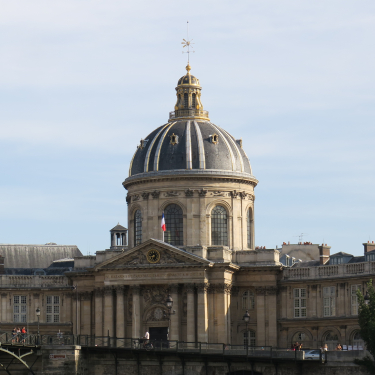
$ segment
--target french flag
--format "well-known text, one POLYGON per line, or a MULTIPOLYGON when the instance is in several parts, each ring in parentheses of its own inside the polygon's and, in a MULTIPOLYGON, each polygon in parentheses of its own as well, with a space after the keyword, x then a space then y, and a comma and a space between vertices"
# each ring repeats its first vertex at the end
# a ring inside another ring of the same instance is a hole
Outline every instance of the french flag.
POLYGON ((162 214, 161 225, 161 227, 164 232, 166 231, 166 227, 165 222, 164 211, 162 214))

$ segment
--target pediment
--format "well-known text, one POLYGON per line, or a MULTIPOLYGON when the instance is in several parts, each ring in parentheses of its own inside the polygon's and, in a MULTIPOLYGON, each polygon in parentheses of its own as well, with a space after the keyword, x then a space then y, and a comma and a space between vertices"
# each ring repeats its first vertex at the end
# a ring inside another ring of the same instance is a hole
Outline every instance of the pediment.
POLYGON ((177 267, 207 265, 212 265, 210 261, 158 240, 150 239, 144 243, 103 262, 94 267, 94 270, 109 269, 140 268, 146 268, 153 267, 157 268, 162 267, 177 267), (150 259, 150 254, 155 254, 155 250, 157 253, 155 259, 150 259))

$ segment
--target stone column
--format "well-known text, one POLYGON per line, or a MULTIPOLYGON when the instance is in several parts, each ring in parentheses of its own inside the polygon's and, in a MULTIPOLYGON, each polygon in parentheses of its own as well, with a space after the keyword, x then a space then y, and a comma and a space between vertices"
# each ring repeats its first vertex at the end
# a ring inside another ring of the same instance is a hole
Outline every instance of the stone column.
POLYGON ((260 287, 256 288, 256 296, 257 322, 256 341, 256 345, 258 346, 262 346, 266 345, 265 324, 265 288, 263 287, 260 287))
POLYGON ((86 291, 81 294, 82 313, 81 316, 81 334, 86 335, 90 335, 91 333, 91 292, 86 291))
POLYGON ((8 322, 7 310, 7 306, 8 294, 6 293, 1 293, 1 321, 4 322, 8 322))
POLYGON ((268 287, 267 290, 266 302, 268 313, 268 340, 265 344, 273 347, 277 347, 277 303, 276 299, 277 289, 276 287, 268 287))
POLYGON ((125 328, 124 324, 125 322, 124 301, 124 286, 122 285, 117 285, 115 291, 116 289, 116 296, 117 300, 116 307, 116 337, 120 338, 124 338, 125 336, 125 328))
POLYGON ((217 327, 216 325, 217 333, 217 339, 219 343, 228 343, 228 331, 230 327, 230 322, 228 322, 228 303, 227 298, 230 293, 231 288, 230 284, 225 283, 223 284, 219 284, 215 285, 216 297, 215 315, 217 320, 217 327))
POLYGON ((105 336, 114 337, 114 333, 113 304, 113 291, 112 287, 108 286, 104 288, 104 330, 103 335, 105 336))
POLYGON ((197 307, 197 335, 198 333, 197 342, 208 342, 208 314, 207 293, 209 285, 208 283, 202 283, 197 285, 198 296, 197 307))
POLYGON ((185 286, 187 294, 187 342, 194 342, 196 341, 195 334, 195 314, 194 293, 194 284, 185 284, 185 286))
POLYGON ((210 244, 210 235, 211 237, 209 222, 210 224, 209 216, 210 218, 210 214, 209 212, 206 216, 206 208, 207 202, 206 198, 205 198, 208 191, 203 189, 198 192, 200 198, 199 201, 199 208, 200 222, 199 229, 200 227, 199 240, 199 244, 202 246, 209 246, 210 244))
POLYGON ((80 333, 80 295, 76 292, 78 291, 74 291, 73 298, 73 333, 79 335, 80 333))
POLYGON ((95 291, 95 335, 98 336, 103 336, 103 289, 99 288, 98 287, 95 291))
POLYGON ((170 285, 171 296, 173 300, 173 303, 172 312, 175 311, 175 314, 171 315, 170 326, 169 339, 172 340, 179 340, 180 334, 180 323, 179 325, 180 319, 179 301, 178 296, 178 284, 174 284, 170 285))
POLYGON ((138 285, 134 285, 131 287, 132 291, 133 300, 132 321, 132 338, 138 338, 142 336, 140 332, 141 325, 140 306, 140 286, 138 285))

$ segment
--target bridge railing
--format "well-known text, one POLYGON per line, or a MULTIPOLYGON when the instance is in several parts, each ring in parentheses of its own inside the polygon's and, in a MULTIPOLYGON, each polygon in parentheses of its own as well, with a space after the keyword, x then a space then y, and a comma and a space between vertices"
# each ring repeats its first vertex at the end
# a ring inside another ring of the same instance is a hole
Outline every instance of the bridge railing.
POLYGON ((120 338, 107 336, 73 335, 64 335, 60 334, 48 335, 23 335, 13 336, 9 333, 0 333, 0 345, 4 344, 21 346, 60 345, 79 345, 83 347, 99 348, 103 347, 108 348, 120 348, 132 350, 182 353, 191 354, 216 354, 226 356, 234 356, 252 358, 291 360, 297 360, 312 359, 322 361, 326 361, 326 352, 322 353, 319 358, 308 356, 305 359, 305 351, 296 351, 288 349, 274 348, 270 346, 259 346, 237 345, 218 343, 196 342, 189 342, 170 340, 147 340, 140 338, 120 338))

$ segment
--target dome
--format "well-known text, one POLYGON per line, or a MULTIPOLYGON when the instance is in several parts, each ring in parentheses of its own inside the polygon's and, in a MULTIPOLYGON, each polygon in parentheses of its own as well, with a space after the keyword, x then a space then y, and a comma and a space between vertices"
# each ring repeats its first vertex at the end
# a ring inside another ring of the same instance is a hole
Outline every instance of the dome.
POLYGON ((208 171, 214 172, 236 173, 245 174, 252 177, 252 172, 249 160, 242 148, 242 140, 236 140, 222 128, 208 121, 200 121, 182 120, 171 121, 166 124, 159 127, 152 132, 142 141, 134 155, 130 167, 129 176, 166 171, 190 171, 190 173, 208 171))
POLYGON ((190 74, 191 67, 188 63, 186 67, 187 73, 179 79, 176 89, 177 102, 174 111, 169 113, 169 121, 151 132, 146 138, 141 140, 132 159, 129 170, 129 176, 124 183, 124 186, 135 179, 155 177, 165 175, 172 176, 191 175, 212 176, 234 177, 249 180, 256 185, 257 181, 252 174, 250 163, 242 146, 242 140, 237 140, 226 131, 210 121, 208 111, 204 110, 201 100, 201 87, 197 78, 190 74))

